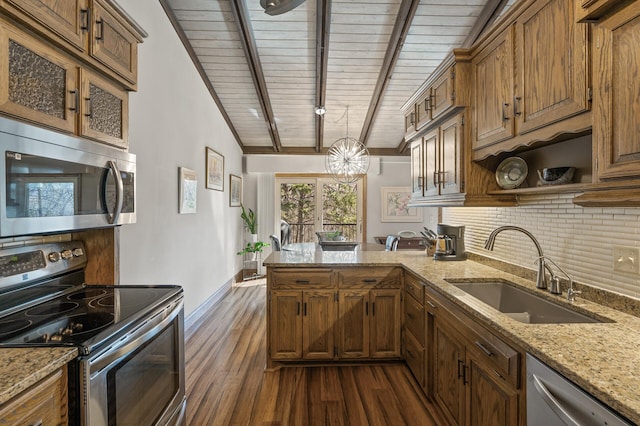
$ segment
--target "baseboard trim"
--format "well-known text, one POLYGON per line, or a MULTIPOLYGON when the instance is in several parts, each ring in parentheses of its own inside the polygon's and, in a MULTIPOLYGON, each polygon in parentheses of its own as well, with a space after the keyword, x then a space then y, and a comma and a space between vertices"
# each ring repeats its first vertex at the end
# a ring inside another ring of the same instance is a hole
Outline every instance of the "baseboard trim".
POLYGON ((185 340, 189 338, 194 331, 198 328, 200 321, 207 312, 229 292, 236 281, 235 276, 226 282, 206 300, 188 315, 185 319, 185 340))

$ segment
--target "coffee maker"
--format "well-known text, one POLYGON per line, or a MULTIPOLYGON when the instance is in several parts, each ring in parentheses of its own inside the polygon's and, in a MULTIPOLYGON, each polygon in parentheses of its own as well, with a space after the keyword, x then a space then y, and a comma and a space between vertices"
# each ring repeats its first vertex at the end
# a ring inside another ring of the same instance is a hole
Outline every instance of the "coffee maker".
POLYGON ((436 229, 437 235, 434 258, 436 260, 449 260, 453 261, 464 260, 466 259, 464 240, 464 226, 455 226, 443 224, 438 224, 436 229))

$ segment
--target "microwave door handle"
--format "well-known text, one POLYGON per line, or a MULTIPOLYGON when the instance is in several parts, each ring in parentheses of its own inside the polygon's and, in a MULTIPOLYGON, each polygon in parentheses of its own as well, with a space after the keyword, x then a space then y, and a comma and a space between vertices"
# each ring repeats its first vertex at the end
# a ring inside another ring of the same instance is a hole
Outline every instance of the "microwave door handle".
MULTIPOLYGON (((123 193, 124 191, 122 178, 119 171, 115 161, 111 160, 108 163, 109 168, 115 179, 115 186, 116 204, 114 208, 113 212, 108 212, 107 217, 109 224, 116 224, 119 216, 122 210, 123 202, 123 193)), ((106 186, 106 180, 105 183, 106 186)))

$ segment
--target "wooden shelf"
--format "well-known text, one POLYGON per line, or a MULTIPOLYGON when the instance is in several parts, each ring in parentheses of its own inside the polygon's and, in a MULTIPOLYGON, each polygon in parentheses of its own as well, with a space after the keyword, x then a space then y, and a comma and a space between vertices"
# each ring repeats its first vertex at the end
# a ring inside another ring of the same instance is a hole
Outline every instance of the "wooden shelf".
POLYGON ((543 194, 566 193, 583 192, 593 188, 594 185, 590 183, 575 183, 577 184, 551 185, 537 187, 519 188, 507 190, 497 190, 488 192, 489 195, 513 195, 543 194))

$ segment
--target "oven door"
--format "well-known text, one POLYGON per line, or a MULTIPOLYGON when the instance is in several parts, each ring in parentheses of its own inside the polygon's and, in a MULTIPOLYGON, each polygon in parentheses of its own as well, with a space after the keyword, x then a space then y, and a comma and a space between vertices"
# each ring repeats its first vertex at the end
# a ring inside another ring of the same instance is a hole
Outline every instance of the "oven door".
POLYGON ((80 395, 80 424, 89 426, 114 425, 170 425, 181 424, 184 420, 185 398, 184 353, 184 316, 183 299, 180 300, 151 315, 141 324, 132 326, 133 330, 106 350, 81 362, 80 379, 86 395, 80 395))

